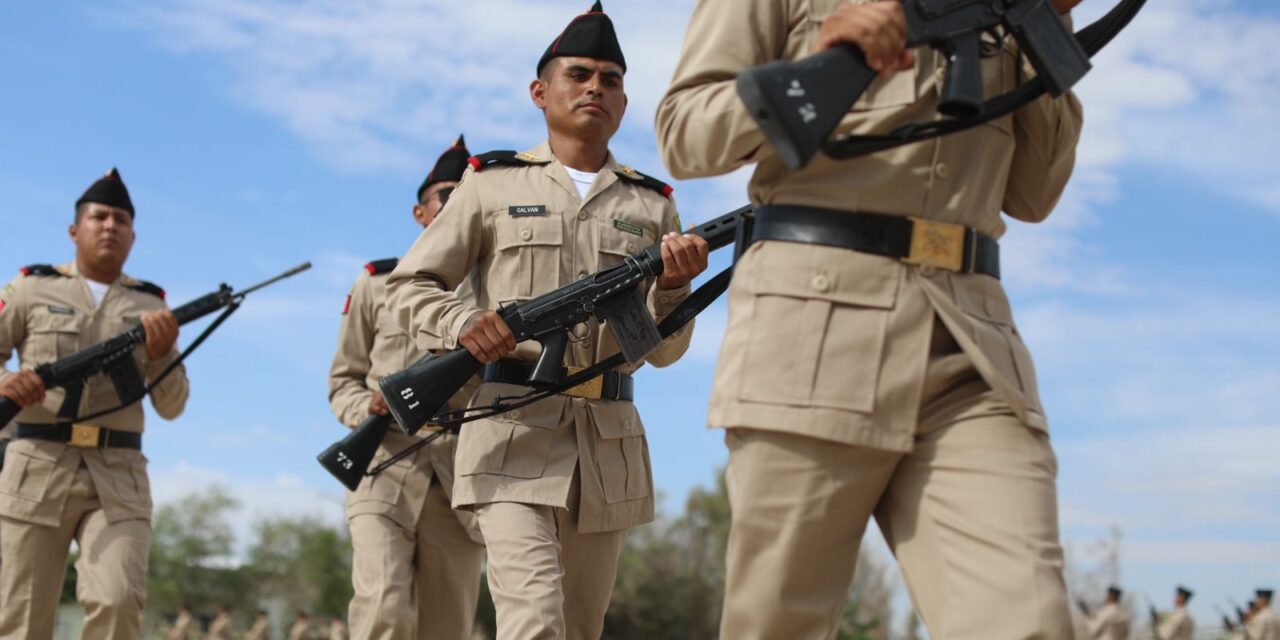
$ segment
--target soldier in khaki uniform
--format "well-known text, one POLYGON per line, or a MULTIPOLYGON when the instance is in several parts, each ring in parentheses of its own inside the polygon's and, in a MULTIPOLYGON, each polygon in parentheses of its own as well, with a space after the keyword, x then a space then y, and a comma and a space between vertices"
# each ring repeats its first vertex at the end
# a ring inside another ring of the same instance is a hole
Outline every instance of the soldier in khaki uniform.
POLYGON ((1247 637, 1251 640, 1280 640, 1280 620, 1275 615, 1271 608, 1271 603, 1274 591, 1270 589, 1257 589, 1255 599, 1252 604, 1251 611, 1246 625, 1247 637))
POLYGON ((288 634, 288 640, 311 640, 314 635, 311 626, 308 613, 302 610, 298 611, 294 622, 290 627, 288 634))
POLYGON ((220 607, 210 624, 205 637, 206 640, 230 640, 231 636, 231 617, 226 607, 220 607))
POLYGON ((1186 605, 1193 595, 1192 591, 1182 586, 1178 586, 1175 593, 1174 610, 1161 619, 1156 629, 1158 640, 1193 640, 1195 625, 1194 619, 1186 609, 1186 605))
POLYGON ((1123 591, 1114 585, 1107 589, 1107 595, 1103 606, 1095 612, 1085 614, 1089 636, 1092 640, 1128 640, 1131 624, 1128 611, 1121 606, 1123 591))
MULTIPOLYGON (((707 245, 699 238, 680 235, 678 217, 665 185, 618 163, 607 148, 625 110, 624 60, 610 21, 597 2, 590 12, 575 19, 544 54, 531 87, 532 102, 545 113, 549 140, 524 153, 494 152, 478 156, 430 231, 423 233, 388 280, 388 307, 425 350, 465 348, 489 366, 472 406, 488 406, 495 397, 521 394, 539 348, 535 342, 516 344, 508 328, 493 310, 502 302, 526 300, 575 281, 662 240, 665 273, 654 283, 646 283, 648 306, 655 317, 664 318, 689 292, 689 281, 706 266, 707 245), (470 275, 477 300, 472 305, 450 291, 470 275)), ((599 638, 627 528, 653 520, 653 489, 645 431, 632 400, 630 371, 612 371, 601 378, 598 390, 577 389, 463 428, 458 446, 454 506, 474 509, 487 546, 489 586, 497 609, 498 637, 504 639, 599 638)), ((585 367, 617 353, 618 347, 604 327, 591 323, 577 331, 567 350, 566 366, 585 367)), ((690 327, 666 340, 647 360, 659 367, 674 362, 688 346, 690 327)))
MULTIPOLYGON (((356 638, 411 638, 462 640, 469 638, 475 615, 484 550, 471 512, 455 512, 450 505, 456 437, 447 434, 379 475, 364 478, 357 490, 348 494, 347 511, 353 546, 353 595, 348 614, 356 638)), ((397 262, 394 258, 370 262, 354 285, 344 309, 338 344, 329 379, 331 408, 343 423, 353 428, 373 413, 389 412, 376 383, 381 377, 405 368, 422 355, 410 337, 395 322, 385 304, 384 281, 397 262)), ((460 136, 457 143, 443 154, 417 191, 414 219, 426 228, 467 166, 468 153, 460 136)), ((393 427, 387 434, 372 463, 376 465, 413 444, 416 439, 393 427)))
POLYGON ((270 636, 270 623, 268 613, 264 610, 258 610, 255 621, 253 625, 245 635, 242 640, 267 640, 270 636))
POLYGON ((165 634, 166 640, 186 640, 192 633, 194 619, 188 606, 184 604, 179 607, 179 609, 174 619, 173 624, 165 634))
MULTIPOLYGON (((798 172, 785 167, 745 109, 733 85, 739 71, 777 59, 793 60, 845 41, 860 46, 880 76, 842 121, 839 133, 884 133, 902 123, 935 120, 945 56, 929 49, 903 50, 905 23, 900 3, 860 0, 700 0, 696 5, 671 87, 658 108, 659 150, 670 172, 679 179, 718 175, 755 163, 748 196, 756 206, 755 241, 739 260, 729 295, 729 320, 714 381, 708 422, 727 428, 727 481, 733 511, 721 638, 832 638, 847 593, 866 523, 873 514, 898 560, 913 601, 931 635, 940 638, 1071 637, 1057 521, 1056 466, 1030 360, 1000 282, 996 239, 1006 230, 1001 211, 1021 221, 1038 222, 1051 212, 1071 173, 1082 116, 1075 96, 1040 100, 1015 114, 965 132, 841 162, 822 155, 798 172), (913 237, 926 249, 937 239, 938 252, 909 252, 913 237)), ((981 64, 987 97, 1010 90, 1034 72, 1018 59, 1015 40, 988 35, 981 64)), ((1054 0, 1064 14, 1077 0, 1054 0)))
MULTIPOLYGON (((85 607, 84 638, 140 638, 152 507, 146 457, 140 452, 145 416, 140 402, 74 427, 65 422, 118 405, 120 399, 106 376, 94 376, 79 388, 46 390, 32 368, 69 355, 140 324, 146 329, 146 343, 133 354, 144 377, 152 381, 176 358, 177 320, 166 307, 161 289, 121 273, 134 241, 134 208, 116 170, 94 183, 76 203, 76 217, 68 232, 76 247, 75 261, 59 266, 33 265, 0 292, 0 363, 17 349, 19 369, 0 371, 0 393, 24 407, 17 418, 16 439, 8 445, 0 480, 0 595, 0 638, 50 638, 72 539, 79 545, 77 600, 85 607)), ((179 367, 150 393, 151 404, 162 418, 173 420, 183 411, 189 393, 184 368, 179 367)))

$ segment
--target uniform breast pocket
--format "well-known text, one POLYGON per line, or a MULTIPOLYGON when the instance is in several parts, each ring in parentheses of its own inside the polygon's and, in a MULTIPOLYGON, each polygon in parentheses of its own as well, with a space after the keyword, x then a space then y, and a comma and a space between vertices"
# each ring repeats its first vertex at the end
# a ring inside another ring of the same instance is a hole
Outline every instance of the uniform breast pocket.
POLYGON ((41 309, 32 310, 28 337, 23 347, 23 358, 29 362, 40 364, 54 361, 72 354, 80 349, 80 327, 76 315, 56 313, 41 309))
POLYGON ((750 330, 739 396, 742 401, 803 407, 820 407, 867 413, 873 410, 889 316, 896 301, 900 268, 881 258, 833 248, 765 243, 758 251, 750 283, 743 286, 751 291, 750 330))
MULTIPOLYGON (((557 396, 483 420, 463 429, 459 438, 455 462, 457 476, 466 476, 486 474, 528 479, 543 477, 554 439, 565 436, 558 430, 565 405, 564 398, 557 396)), ((513 396, 527 390, 522 387, 500 384, 485 384, 478 392, 471 406, 486 406, 498 395, 513 396)))
MULTIPOLYGON (((916 101, 919 93, 917 87, 917 70, 914 68, 898 72, 888 77, 876 77, 867 89, 855 103, 852 109, 854 113, 910 104, 916 101)), ((797 28, 803 32, 788 40, 799 44, 799 48, 785 52, 789 59, 798 59, 812 55, 822 24, 842 5, 847 3, 858 4, 868 4, 880 0, 812 0, 810 4, 810 15, 800 22, 797 28)))
POLYGON ((537 286, 540 281, 556 284, 559 279, 560 254, 563 241, 563 229, 559 217, 547 216, 527 216, 513 217, 505 214, 498 216, 495 222, 495 248, 496 255, 489 280, 493 298, 503 301, 528 299, 533 296, 535 291, 541 292, 537 286))
POLYGON ((595 455, 595 463, 603 488, 606 502, 610 504, 650 496, 652 480, 649 460, 643 426, 635 407, 630 403, 601 401, 589 404, 589 412, 599 438, 595 455))
POLYGON ((652 245, 655 240, 654 234, 646 227, 635 222, 619 219, 600 222, 598 237, 599 257, 598 269, 603 269, 621 263, 627 258, 652 245))

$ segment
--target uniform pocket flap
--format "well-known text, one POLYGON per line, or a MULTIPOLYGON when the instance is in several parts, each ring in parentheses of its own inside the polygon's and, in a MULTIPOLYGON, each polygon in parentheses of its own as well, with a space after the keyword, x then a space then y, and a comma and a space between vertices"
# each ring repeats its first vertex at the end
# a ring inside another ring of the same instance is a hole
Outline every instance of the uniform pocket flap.
POLYGON ((81 331, 75 315, 50 312, 42 308, 36 308, 31 311, 32 318, 31 327, 31 333, 70 333, 77 334, 81 331))
POLYGON ((32 439, 19 439, 10 442, 8 449, 31 458, 48 462, 56 463, 66 448, 65 444, 52 441, 44 441, 32 439))
POLYGON ((547 245, 561 245, 563 241, 563 231, 559 217, 522 217, 512 218, 504 215, 498 217, 495 223, 495 249, 499 251, 520 246, 547 245))
POLYGON ((957 304, 966 314, 992 322, 1009 326, 1013 325, 1011 308, 1007 297, 998 281, 987 277, 973 276, 975 277, 953 278, 953 287, 957 304))
POLYGON ((589 403, 588 409, 599 436, 603 439, 608 440, 639 436, 644 434, 644 427, 639 415, 633 403, 618 401, 602 401, 589 403))
POLYGON ((769 264, 773 268, 753 270, 751 288, 756 295, 775 295, 806 299, 824 300, 839 304, 886 309, 894 308, 898 290, 901 266, 881 257, 838 248, 806 245, 803 254, 791 250, 785 260, 762 260, 761 264, 769 264))
POLYGON ((621 220, 615 220, 603 224, 610 225, 600 231, 599 238, 600 243, 599 250, 604 253, 622 256, 631 256, 653 244, 654 240, 647 229, 639 225, 621 220))
MULTIPOLYGON (((554 429, 558 427, 564 412, 566 400, 563 396, 553 396, 526 406, 514 409, 495 415, 491 419, 497 422, 547 429, 554 429)), ((480 388, 470 405, 477 408, 491 406, 494 400, 500 396, 504 398, 513 398, 527 393, 529 388, 517 385, 498 383, 485 383, 480 388)))

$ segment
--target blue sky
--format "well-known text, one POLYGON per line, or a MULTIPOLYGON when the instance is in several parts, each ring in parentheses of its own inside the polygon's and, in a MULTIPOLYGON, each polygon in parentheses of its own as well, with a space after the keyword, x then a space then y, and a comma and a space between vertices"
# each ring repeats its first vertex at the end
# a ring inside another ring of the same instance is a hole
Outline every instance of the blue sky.
MULTIPOLYGON (((508 0, 439 4, 402 1, 166 0, 112 3, 4 3, 0 8, 0 253, 9 267, 71 259, 65 232, 78 193, 111 166, 119 166, 140 213, 129 273, 160 283, 176 304, 225 283, 244 286, 306 259, 317 268, 254 297, 190 362, 193 397, 179 422, 151 421, 147 446, 158 501, 216 481, 234 489, 251 516, 314 511, 339 520, 342 494, 312 458, 342 432, 325 403, 325 383, 343 297, 364 261, 403 253, 418 232, 409 215, 413 191, 440 151, 464 130, 471 150, 532 147, 545 135, 540 115, 528 102, 526 87, 543 47, 587 2, 508 0)), ((1280 10, 1268 1, 1163 0, 1151 4, 1079 86, 1087 118, 1075 177, 1055 215, 1042 226, 1014 223, 1004 242, 1006 285, 1036 361, 1059 460, 1063 533, 1077 567, 1086 573, 1099 562, 1089 546, 1115 525, 1124 530, 1123 582, 1163 605, 1176 581, 1200 588, 1194 611, 1205 624, 1213 619, 1211 603, 1245 596, 1253 586, 1280 581, 1280 286, 1276 282, 1280 233, 1280 129, 1272 117, 1280 98, 1280 10)), ((720 305, 701 318, 691 352, 674 367, 641 373, 639 405, 648 425, 656 478, 669 512, 678 511, 689 487, 709 484, 725 455, 720 432, 704 429, 705 405, 724 316, 720 305)), ((613 148, 621 161, 663 177, 652 134, 652 114, 674 66, 691 2, 614 3, 609 9, 629 57, 630 112, 613 148)), ((675 185, 684 219, 702 221, 745 202, 745 173, 675 185)), ((1076 19, 1088 20, 1107 8, 1088 0, 1076 19)))

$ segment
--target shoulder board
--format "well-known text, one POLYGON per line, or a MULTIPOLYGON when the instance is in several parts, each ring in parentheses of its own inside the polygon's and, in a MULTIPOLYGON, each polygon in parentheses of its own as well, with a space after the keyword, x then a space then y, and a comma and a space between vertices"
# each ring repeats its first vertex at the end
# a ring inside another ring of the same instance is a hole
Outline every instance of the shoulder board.
POLYGON ((123 286, 132 290, 150 294, 158 297, 163 301, 166 295, 164 290, 156 284, 149 282, 132 278, 125 278, 122 282, 123 286))
POLYGON ((38 276, 61 277, 67 276, 67 274, 61 271, 55 266, 47 264, 32 264, 20 268, 20 273, 24 276, 38 276))
POLYGON ((365 271, 371 275, 378 275, 391 272, 398 265, 398 258, 387 258, 369 262, 364 266, 365 271))
POLYGON ((656 191, 664 197, 670 198, 674 190, 673 187, 662 181, 626 166, 622 166, 614 172, 619 176, 631 181, 639 186, 647 188, 656 191))
POLYGON ((475 171, 481 171, 485 168, 496 165, 507 166, 525 166, 531 164, 544 164, 550 162, 550 158, 543 158, 528 152, 518 152, 510 150, 498 150, 477 155, 470 158, 468 162, 475 171))

